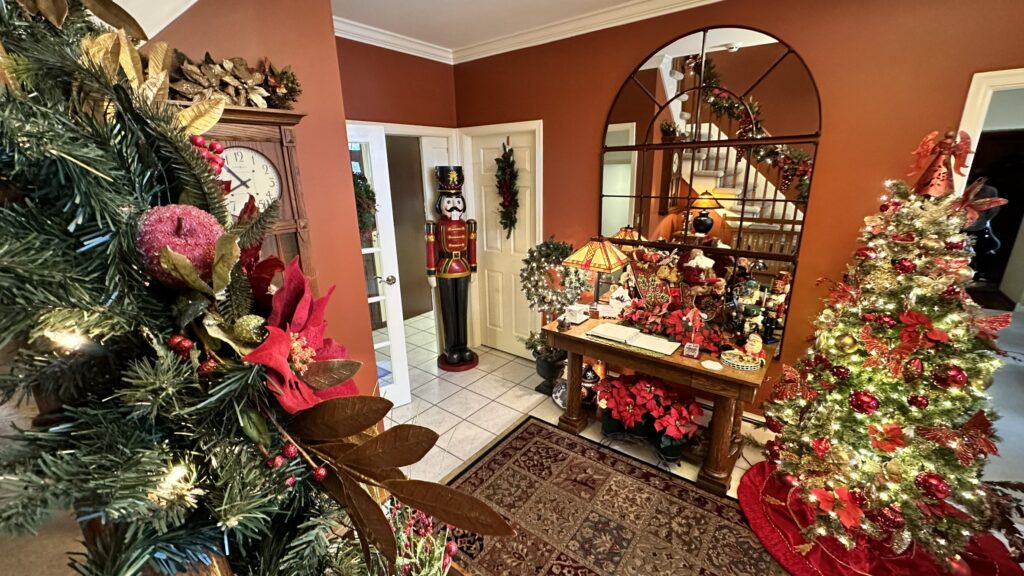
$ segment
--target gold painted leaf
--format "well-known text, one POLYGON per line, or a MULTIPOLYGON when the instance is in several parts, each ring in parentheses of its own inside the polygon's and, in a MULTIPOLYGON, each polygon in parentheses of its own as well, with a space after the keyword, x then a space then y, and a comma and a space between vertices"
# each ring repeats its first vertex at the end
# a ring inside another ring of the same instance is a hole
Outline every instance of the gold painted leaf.
POLYGON ((416 480, 392 480, 384 483, 384 487, 391 491, 394 496, 407 505, 434 516, 442 521, 468 531, 483 535, 504 536, 514 536, 514 531, 505 519, 481 500, 452 488, 440 484, 416 480))
POLYGON ((362 365, 360 361, 344 359, 336 359, 311 363, 302 377, 302 381, 315 390, 320 391, 349 380, 358 372, 362 365))
POLYGON ((144 78, 142 64, 140 55, 137 49, 133 43, 127 36, 124 30, 118 30, 118 35, 120 47, 119 56, 119 63, 127 78, 131 85, 137 89, 141 86, 144 78))
POLYGON ((37 14, 39 10, 38 3, 36 0, 16 0, 21 5, 23 9, 31 15, 37 14))
POLYGON ((215 256, 212 271, 212 275, 213 291, 219 292, 227 287, 230 281, 231 270, 238 261, 240 257, 241 251, 238 241, 238 237, 232 234, 224 234, 216 241, 215 250, 215 256))
POLYGON ((152 77, 161 73, 170 71, 173 59, 173 52, 167 43, 162 41, 147 43, 148 54, 147 71, 147 76, 152 77))
POLYGON ((373 396, 350 396, 330 399, 301 412, 289 427, 289 432, 307 441, 333 442, 351 436, 377 424, 393 406, 392 402, 384 398, 373 396))
POLYGON ((118 35, 115 31, 94 36, 83 38, 81 42, 82 53, 86 59, 102 67, 108 78, 114 79, 119 65, 120 49, 120 40, 118 35))
POLYGON ((207 82, 206 78, 198 67, 188 61, 181 64, 181 70, 185 77, 197 84, 205 86, 207 82))
POLYGON ((15 77, 7 68, 7 53, 4 45, 0 41, 0 84, 10 91, 16 93, 20 93, 20 85, 15 77))
POLYGON ((57 28, 61 28, 68 13, 68 5, 67 0, 36 0, 35 3, 39 12, 57 28))
POLYGON ((163 71, 149 77, 139 88, 139 93, 145 101, 152 105, 157 106, 161 105, 167 102, 168 96, 168 88, 169 76, 168 72, 163 71))
POLYGON ((82 0, 82 4, 97 17, 111 26, 116 29, 123 29, 133 38, 144 41, 149 38, 140 24, 125 10, 112 0, 82 0))
POLYGON ((798 553, 802 555, 806 555, 813 549, 814 545, 813 543, 806 543, 801 545, 795 546, 794 548, 798 553))
POLYGON ((191 98, 196 95, 201 93, 205 90, 203 86, 187 80, 180 80, 170 85, 174 88, 174 90, 191 98))
POLYGON ((248 94, 248 99, 259 108, 264 108, 264 109, 268 107, 267 103, 263 96, 255 92, 250 91, 248 94))
POLYGON ((215 126, 223 113, 226 103, 223 98, 215 98, 200 101, 179 112, 175 117, 175 124, 190 136, 203 134, 215 126))
POLYGON ((403 424, 388 429, 381 434, 346 453, 338 463, 359 468, 372 469, 396 468, 413 464, 422 459, 438 440, 438 434, 432 430, 419 426, 403 424))
POLYGON ((203 293, 212 295, 213 291, 200 277, 192 263, 184 256, 175 252, 170 247, 164 246, 161 252, 159 261, 162 268, 189 287, 203 293))

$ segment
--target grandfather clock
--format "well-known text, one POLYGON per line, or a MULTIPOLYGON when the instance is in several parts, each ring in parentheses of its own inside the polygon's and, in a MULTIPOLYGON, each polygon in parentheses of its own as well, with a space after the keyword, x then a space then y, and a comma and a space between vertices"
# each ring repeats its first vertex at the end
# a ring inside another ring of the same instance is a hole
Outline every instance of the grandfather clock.
POLYGON ((206 134, 207 139, 219 140, 226 148, 222 154, 226 166, 220 178, 231 181, 231 192, 226 199, 228 210, 234 215, 238 214, 252 193, 261 210, 276 199, 280 199, 280 217, 264 241, 263 256, 276 255, 287 263, 296 256, 300 257, 303 271, 311 278, 315 289, 315 274, 312 267, 309 231, 300 183, 294 128, 305 115, 290 111, 234 107, 229 106, 225 110, 219 123, 206 134))

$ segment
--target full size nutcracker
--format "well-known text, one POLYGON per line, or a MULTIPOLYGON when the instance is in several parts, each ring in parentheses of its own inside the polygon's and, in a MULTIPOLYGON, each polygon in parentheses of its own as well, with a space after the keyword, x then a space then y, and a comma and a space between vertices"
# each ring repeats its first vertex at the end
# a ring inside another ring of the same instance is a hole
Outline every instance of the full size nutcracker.
POLYGON ((443 353, 438 359, 438 367, 448 371, 462 371, 475 367, 478 362, 477 355, 469 349, 467 325, 469 290, 472 274, 476 272, 476 245, 477 229, 475 220, 465 220, 466 203, 462 193, 464 178, 462 166, 435 166, 435 174, 438 190, 435 211, 439 217, 438 222, 428 221, 425 227, 426 250, 428 283, 439 291, 443 332, 443 353))

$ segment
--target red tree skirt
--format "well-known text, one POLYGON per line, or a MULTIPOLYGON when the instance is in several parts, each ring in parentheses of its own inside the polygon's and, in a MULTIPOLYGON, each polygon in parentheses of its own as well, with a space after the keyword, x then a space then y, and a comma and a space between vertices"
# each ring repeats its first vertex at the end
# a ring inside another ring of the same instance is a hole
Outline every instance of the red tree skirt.
MULTIPOLYGON (((874 550, 865 545, 848 551, 832 537, 822 537, 810 545, 802 538, 801 527, 811 523, 814 511, 799 499, 797 491, 778 480, 772 473, 773 466, 764 461, 752 467, 743 477, 738 488, 739 500, 753 530, 766 548, 783 568, 795 576, 949 576, 945 563, 939 563, 922 549, 914 545, 901 555, 895 555, 883 548, 874 550)), ((981 534, 974 537, 961 557, 969 568, 971 576, 1024 576, 1024 571, 1010 556, 1003 543, 990 534, 981 534)))

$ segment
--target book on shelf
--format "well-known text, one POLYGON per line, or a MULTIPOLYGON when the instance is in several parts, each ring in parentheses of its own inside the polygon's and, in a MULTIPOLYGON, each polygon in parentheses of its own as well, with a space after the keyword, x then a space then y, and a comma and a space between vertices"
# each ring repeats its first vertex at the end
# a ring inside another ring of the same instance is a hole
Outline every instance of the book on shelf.
POLYGON ((673 342, 661 337, 645 334, 638 329, 614 323, 603 323, 588 331, 587 335, 650 351, 666 355, 674 353, 681 345, 677 342, 673 342))

